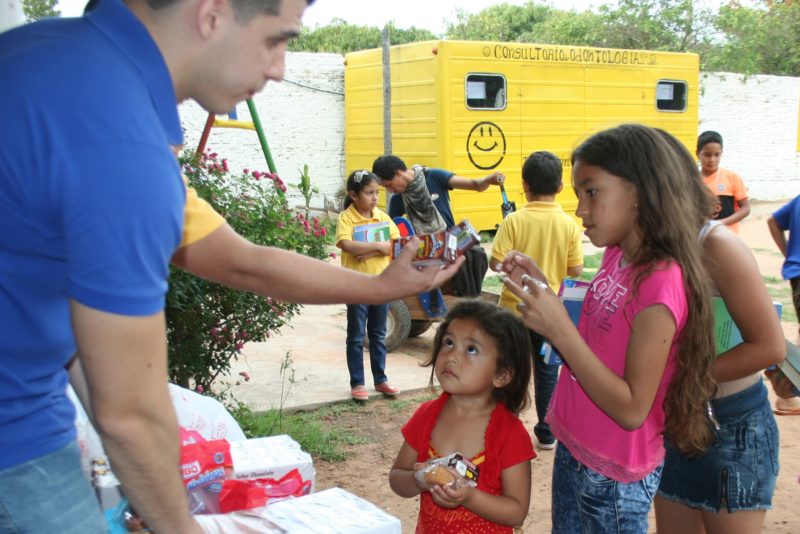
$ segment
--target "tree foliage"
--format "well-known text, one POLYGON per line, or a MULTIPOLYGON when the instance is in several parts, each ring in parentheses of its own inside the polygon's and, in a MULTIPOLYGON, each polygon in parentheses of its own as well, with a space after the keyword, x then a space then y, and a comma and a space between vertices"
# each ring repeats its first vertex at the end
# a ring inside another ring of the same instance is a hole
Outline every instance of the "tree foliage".
POLYGON ((60 11, 56 7, 58 3, 58 0, 22 0, 23 10, 25 16, 26 22, 32 22, 44 18, 58 16, 60 15, 60 11))
MULTIPOLYGON (((289 50, 294 51, 345 53, 364 49, 379 48, 381 44, 381 28, 373 26, 363 26, 351 24, 341 19, 335 19, 328 25, 309 29, 304 27, 300 35, 289 43, 289 50)), ((400 29, 395 27, 393 23, 389 23, 390 39, 392 45, 436 39, 435 35, 430 31, 413 27, 409 29, 400 29)))

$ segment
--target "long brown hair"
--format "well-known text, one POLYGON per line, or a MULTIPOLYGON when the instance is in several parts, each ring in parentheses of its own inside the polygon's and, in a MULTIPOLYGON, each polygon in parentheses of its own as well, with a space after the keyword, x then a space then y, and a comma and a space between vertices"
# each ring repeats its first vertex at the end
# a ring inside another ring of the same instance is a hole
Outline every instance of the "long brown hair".
POLYGON ((666 435, 682 453, 691 455, 703 452, 713 439, 705 405, 714 394, 715 386, 710 370, 714 355, 713 318, 709 277, 704 266, 701 248, 698 242, 698 231, 710 210, 707 204, 709 198, 700 187, 702 183, 695 175, 696 167, 687 168, 681 151, 687 152, 670 134, 641 125, 628 124, 594 134, 574 151, 572 158, 601 168, 632 183, 637 189, 638 213, 636 224, 642 236, 642 244, 630 263, 637 268, 633 292, 660 261, 675 261, 681 266, 688 307, 688 317, 678 339, 677 368, 665 399, 666 435))

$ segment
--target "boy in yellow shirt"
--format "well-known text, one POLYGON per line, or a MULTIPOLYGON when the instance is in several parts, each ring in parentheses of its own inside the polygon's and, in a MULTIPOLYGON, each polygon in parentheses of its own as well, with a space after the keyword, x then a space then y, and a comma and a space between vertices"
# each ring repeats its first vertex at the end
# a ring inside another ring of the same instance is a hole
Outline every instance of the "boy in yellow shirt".
MULTIPOLYGON (((519 211, 510 214, 499 226, 492 247, 490 267, 495 271, 500 271, 506 255, 513 250, 520 251, 533 259, 547 278, 549 286, 557 293, 563 277, 579 277, 583 269, 583 257, 580 228, 573 218, 568 215, 554 199, 563 188, 561 160, 550 152, 539 151, 531 154, 524 163, 522 169, 523 189, 528 203, 519 211)), ((558 378, 558 366, 546 364, 539 354, 543 340, 542 336, 530 329, 534 375, 534 397, 538 421, 534 428, 539 448, 549 450, 555 447, 555 440, 544 418, 558 378)), ((519 315, 517 305, 520 300, 504 287, 502 291, 499 304, 519 315)))

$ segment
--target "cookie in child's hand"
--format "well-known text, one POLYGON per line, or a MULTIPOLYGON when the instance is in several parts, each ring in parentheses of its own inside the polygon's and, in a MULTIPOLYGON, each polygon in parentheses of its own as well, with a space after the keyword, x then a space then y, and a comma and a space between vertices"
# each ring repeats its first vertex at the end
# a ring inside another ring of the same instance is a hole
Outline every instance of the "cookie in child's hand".
POLYGON ((445 485, 453 483, 456 479, 455 475, 446 467, 441 465, 435 465, 429 471, 425 472, 424 478, 425 482, 428 486, 439 485, 445 485))

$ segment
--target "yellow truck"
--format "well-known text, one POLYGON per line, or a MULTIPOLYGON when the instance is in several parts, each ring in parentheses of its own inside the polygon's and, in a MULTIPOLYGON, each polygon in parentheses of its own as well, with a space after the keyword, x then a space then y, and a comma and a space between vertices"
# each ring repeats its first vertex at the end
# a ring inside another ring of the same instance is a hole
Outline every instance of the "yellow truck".
MULTIPOLYGON (((481 177, 493 171, 502 171, 507 177, 506 190, 519 207, 525 204, 520 173, 523 161, 534 150, 548 150, 559 156, 564 164, 565 189, 557 199, 567 211, 574 213, 577 202, 570 184, 570 153, 577 143, 596 131, 625 122, 637 122, 666 129, 692 150, 697 136, 698 112, 699 59, 693 54, 515 43, 438 40, 390 47, 391 113, 392 152, 408 163, 444 168, 464 177, 481 177)), ((345 151, 347 172, 360 168, 370 168, 374 158, 384 153, 383 86, 382 50, 376 49, 349 53, 345 59, 345 151)), ((500 194, 491 194, 494 188, 482 193, 460 190, 450 192, 455 221, 467 218, 477 230, 494 230, 501 220, 500 194)))

